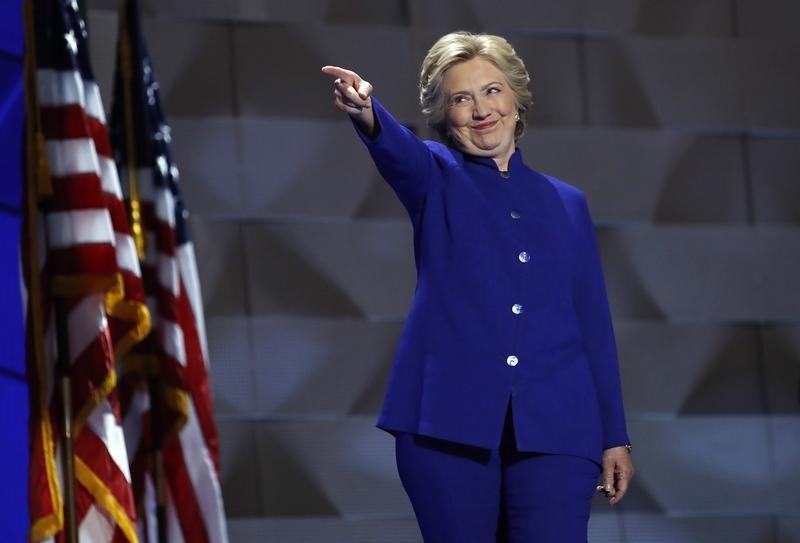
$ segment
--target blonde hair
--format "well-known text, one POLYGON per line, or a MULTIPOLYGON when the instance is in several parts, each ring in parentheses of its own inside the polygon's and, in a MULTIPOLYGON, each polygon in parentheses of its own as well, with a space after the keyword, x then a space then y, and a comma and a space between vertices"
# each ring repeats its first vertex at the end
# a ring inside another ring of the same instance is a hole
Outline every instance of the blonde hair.
POLYGON ((443 140, 449 139, 444 125, 445 107, 442 86, 445 72, 456 64, 476 58, 484 59, 492 63, 503 73, 514 96, 519 117, 515 129, 515 141, 521 137, 527 125, 526 113, 532 104, 532 96, 528 86, 530 79, 524 63, 507 40, 499 36, 484 34, 474 34, 464 31, 457 31, 443 36, 431 47, 423 61, 420 76, 420 104, 429 126, 435 129, 443 140))

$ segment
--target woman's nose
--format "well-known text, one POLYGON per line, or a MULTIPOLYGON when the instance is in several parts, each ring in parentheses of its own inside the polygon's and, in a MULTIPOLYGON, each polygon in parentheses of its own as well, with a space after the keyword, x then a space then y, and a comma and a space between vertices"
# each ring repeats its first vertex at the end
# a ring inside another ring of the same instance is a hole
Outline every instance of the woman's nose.
POLYGON ((478 119, 486 118, 489 114, 489 109, 487 103, 481 98, 479 98, 474 101, 473 110, 473 118, 478 119))

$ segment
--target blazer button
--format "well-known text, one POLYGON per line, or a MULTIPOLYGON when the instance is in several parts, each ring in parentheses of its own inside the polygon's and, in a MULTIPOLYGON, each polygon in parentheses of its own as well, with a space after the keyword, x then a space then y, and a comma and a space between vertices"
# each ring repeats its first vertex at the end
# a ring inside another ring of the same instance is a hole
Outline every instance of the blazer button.
POLYGON ((521 314, 524 311, 524 307, 520 304, 514 304, 512 307, 512 312, 517 315, 521 314))
POLYGON ((512 210, 510 213, 510 217, 513 219, 519 219, 521 216, 520 212, 516 210, 512 210))
POLYGON ((517 365, 518 364, 518 360, 517 356, 513 355, 509 355, 511 356, 508 356, 506 361, 507 365, 512 367, 517 365))
POLYGON ((519 253, 518 258, 521 263, 527 263, 531 260, 530 254, 524 251, 519 253))

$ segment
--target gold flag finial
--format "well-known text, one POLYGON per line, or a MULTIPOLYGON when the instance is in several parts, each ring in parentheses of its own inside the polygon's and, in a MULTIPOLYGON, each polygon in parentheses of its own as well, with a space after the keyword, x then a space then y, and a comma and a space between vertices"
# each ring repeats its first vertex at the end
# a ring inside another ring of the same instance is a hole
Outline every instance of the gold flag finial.
POLYGON ((131 42, 131 37, 127 27, 126 2, 123 2, 120 12, 120 59, 122 76, 125 117, 127 177, 129 192, 129 210, 131 231, 139 260, 143 262, 145 258, 146 242, 141 213, 141 205, 138 188, 134 117, 132 96, 133 92, 133 62, 131 42))

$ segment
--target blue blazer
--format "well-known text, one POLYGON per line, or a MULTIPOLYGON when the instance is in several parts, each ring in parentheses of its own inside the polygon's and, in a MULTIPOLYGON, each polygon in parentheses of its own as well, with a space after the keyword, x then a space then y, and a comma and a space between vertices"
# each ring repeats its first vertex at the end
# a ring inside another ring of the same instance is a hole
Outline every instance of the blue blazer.
POLYGON ((510 401, 518 450, 580 455, 600 463, 603 449, 628 443, 614 336, 592 223, 583 194, 576 188, 526 167, 518 148, 510 159, 508 172, 500 172, 492 159, 472 156, 436 142, 423 141, 396 121, 373 96, 374 114, 380 130, 372 140, 356 129, 381 173, 403 203, 413 223, 417 286, 392 369, 378 426, 384 430, 415 433, 485 448, 498 448, 510 401))

